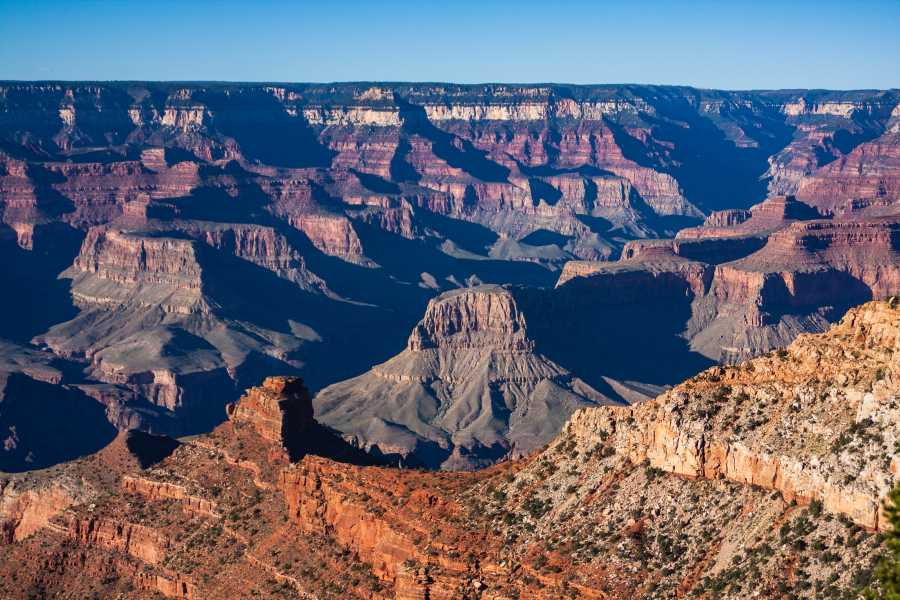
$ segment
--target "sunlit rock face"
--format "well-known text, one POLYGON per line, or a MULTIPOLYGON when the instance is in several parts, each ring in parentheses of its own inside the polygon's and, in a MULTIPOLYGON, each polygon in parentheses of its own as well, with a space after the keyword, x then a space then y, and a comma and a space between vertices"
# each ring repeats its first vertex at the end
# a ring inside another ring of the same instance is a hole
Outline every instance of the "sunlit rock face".
MULTIPOLYGON (((545 447, 525 457, 475 472, 441 472, 372 464, 313 419, 309 393, 298 377, 270 377, 229 407, 230 418, 211 432, 179 441, 135 432, 122 433, 99 453, 54 468, 0 477, 0 593, 11 599, 41 593, 225 600, 251 589, 254 597, 269 599, 312 596, 387 600, 393 598, 623 598, 701 596, 713 588, 722 599, 781 597, 784 589, 803 600, 854 594, 883 554, 884 498, 896 480, 900 426, 897 401, 900 348, 900 310, 896 299, 855 306, 826 333, 802 335, 786 348, 733 366, 709 368, 638 406, 587 406, 575 412, 545 447), (823 582, 817 590, 793 570, 801 562, 823 582), (303 454, 290 453, 292 443, 302 444, 303 454)), ((520 341, 530 329, 523 299, 513 298, 507 289, 476 289, 435 300, 410 344, 422 353, 425 346, 529 354, 531 347, 496 340, 510 333, 520 341)))
MULTIPOLYGON (((414 444, 436 443, 431 462, 464 468, 515 455, 548 440, 574 406, 596 401, 637 402, 717 361, 735 361, 786 344, 801 332, 822 331, 852 304, 896 292, 898 96, 895 91, 728 92, 657 86, 378 84, 313 85, 53 82, 0 84, 0 273, 11 291, 3 296, 0 336, 12 380, 60 387, 97 410, 101 423, 83 427, 105 441, 104 419, 117 430, 136 428, 177 435, 207 431, 225 418, 225 406, 269 375, 303 376, 312 393, 377 372, 405 381, 427 371, 445 384, 428 405, 455 407, 444 426, 430 413, 384 448, 405 456, 414 444), (406 372, 392 356, 441 357, 406 372), (662 369, 641 350, 651 344, 671 357, 662 369), (453 293, 475 287, 471 307, 453 293), (459 380, 472 372, 479 383, 463 391, 459 380), (502 294, 484 295, 483 285, 507 286, 502 294), (54 368, 52 383, 32 375, 54 368), (474 424, 459 416, 471 404, 474 424)), ((24 428, 4 433, 20 470, 28 467, 24 428)), ((364 448, 377 438, 336 417, 364 448)), ((389 422, 384 405, 370 416, 389 422)))

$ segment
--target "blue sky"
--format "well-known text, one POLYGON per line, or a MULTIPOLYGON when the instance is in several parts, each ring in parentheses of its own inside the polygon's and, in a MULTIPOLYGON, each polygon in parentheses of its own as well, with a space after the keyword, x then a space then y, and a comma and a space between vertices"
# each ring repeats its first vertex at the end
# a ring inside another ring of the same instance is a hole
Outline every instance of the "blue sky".
POLYGON ((620 2, 561 1, 557 2, 469 0, 460 1, 308 2, 172 0, 113 1, 77 0, 0 0, 0 79, 84 79, 282 81, 351 81, 356 80, 486 82, 634 83, 679 84, 728 89, 812 87, 839 89, 900 87, 900 0, 709 2, 624 1, 620 2))

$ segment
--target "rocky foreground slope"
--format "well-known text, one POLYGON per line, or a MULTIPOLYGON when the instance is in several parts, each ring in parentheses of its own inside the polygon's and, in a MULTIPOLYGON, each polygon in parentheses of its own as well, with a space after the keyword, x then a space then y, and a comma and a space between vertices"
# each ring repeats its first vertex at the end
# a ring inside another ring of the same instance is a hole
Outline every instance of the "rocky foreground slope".
POLYGON ((578 410, 551 444, 535 455, 474 473, 445 473, 352 464, 362 458, 309 418, 310 397, 296 380, 272 377, 229 409, 231 420, 210 433, 176 445, 142 434, 123 435, 99 454, 53 469, 8 477, 0 486, 0 515, 5 546, 0 554, 0 591, 7 596, 232 598, 563 598, 846 598, 867 584, 880 549, 881 501, 896 479, 900 426, 897 402, 900 362, 900 306, 875 301, 854 309, 826 333, 800 336, 790 347, 731 367, 714 367, 637 407, 597 407, 578 410))
MULTIPOLYGON (((484 283, 538 288, 518 299, 539 353, 607 398, 625 398, 609 379, 641 394, 672 384, 716 361, 737 361, 787 343, 803 331, 821 331, 852 305, 897 292, 898 91, 808 91, 728 92, 657 86, 478 85, 353 83, 329 85, 138 83, 0 82, 0 278, 11 291, 0 299, 0 359, 10 374, 0 406, 3 469, 21 470, 53 464, 101 446, 117 431, 134 427, 174 435, 205 432, 222 420, 223 406, 270 372, 301 375, 314 391, 358 376, 402 351, 409 332, 439 294, 484 283), (29 389, 81 408, 78 427, 54 436, 27 410, 29 389), (638 350, 649 345, 678 358, 661 367, 638 350), (33 376, 50 368, 53 381, 33 376)), ((514 445, 502 436, 482 436, 488 445, 514 445)))

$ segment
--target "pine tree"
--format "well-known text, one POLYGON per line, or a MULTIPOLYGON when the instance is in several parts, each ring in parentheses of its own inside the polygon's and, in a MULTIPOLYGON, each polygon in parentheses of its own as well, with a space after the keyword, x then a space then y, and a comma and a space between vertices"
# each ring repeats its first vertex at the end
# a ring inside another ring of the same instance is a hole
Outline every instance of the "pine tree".
POLYGON ((869 600, 900 600, 900 485, 897 485, 890 493, 885 503, 885 513, 892 528, 885 535, 885 543, 886 553, 876 568, 875 573, 878 584, 877 589, 870 587, 865 594, 869 600))

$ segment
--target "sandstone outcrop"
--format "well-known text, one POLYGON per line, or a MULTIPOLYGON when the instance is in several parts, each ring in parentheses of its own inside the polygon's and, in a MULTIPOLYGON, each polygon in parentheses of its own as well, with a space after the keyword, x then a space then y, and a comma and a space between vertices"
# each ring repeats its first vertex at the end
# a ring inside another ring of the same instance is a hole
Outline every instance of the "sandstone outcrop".
MULTIPOLYGON (((575 597, 595 599, 715 595, 727 599, 792 596, 805 599, 859 594, 883 549, 881 499, 895 481, 899 415, 896 403, 900 349, 900 309, 894 300, 855 307, 827 333, 801 336, 789 347, 732 367, 714 367, 640 405, 591 407, 577 411, 549 446, 532 455, 473 473, 453 473, 349 464, 309 454, 292 463, 281 449, 285 421, 282 401, 307 397, 296 379, 274 378, 246 394, 228 421, 209 434, 188 439, 150 469, 108 455, 122 452, 124 444, 48 471, 19 476, 0 485, 0 517, 3 521, 0 592, 14 598, 34 592, 167 597, 218 600, 248 594, 262 598, 478 598, 482 600, 575 597)), ((441 334, 477 346, 501 322, 464 317, 478 302, 470 298, 450 313, 456 321, 441 334)))
POLYGON ((75 479, 63 478, 46 483, 35 482, 23 477, 0 480, 0 530, 3 542, 9 544, 26 538, 47 526, 52 519, 71 506, 87 501, 95 497, 97 491, 75 479))
POLYGON ((191 495, 186 487, 178 484, 139 477, 127 475, 122 478, 121 487, 123 491, 134 494, 138 494, 152 501, 176 500, 181 506, 183 510, 188 513, 202 515, 210 517, 220 517, 217 503, 211 500, 191 495))
POLYGON ((457 348, 464 349, 485 348, 525 352, 533 350, 533 344, 527 337, 524 317, 519 310, 512 295, 495 288, 486 288, 482 290, 465 290, 448 294, 439 301, 432 302, 422 320, 413 330, 408 343, 408 349, 415 351, 437 348, 457 348))
POLYGON ((722 478, 779 491, 786 500, 806 504, 817 500, 830 512, 844 514, 859 525, 871 529, 885 528, 882 502, 895 478, 896 377, 900 334, 900 310, 886 302, 875 302, 853 309, 824 335, 802 335, 785 350, 733 367, 717 367, 634 409, 616 409, 580 412, 572 417, 562 435, 610 437, 613 448, 636 464, 648 461, 652 467, 689 477, 722 478))
POLYGON ((113 550, 126 553, 146 563, 155 564, 161 561, 169 544, 169 540, 164 536, 157 533, 151 528, 120 521, 88 518, 83 520, 75 519, 63 519, 62 525, 54 524, 64 528, 67 536, 76 539, 79 543, 113 550))
MULTIPOLYGON (((831 234, 793 230, 794 225, 823 220, 868 223, 848 243, 864 249, 878 219, 896 215, 897 91, 840 91, 730 92, 644 85, 271 84, 6 82, 0 86, 0 248, 4 278, 20 292, 7 298, 9 319, 0 323, 0 336, 59 361, 59 386, 96 406, 119 431, 135 427, 177 435, 207 431, 222 419, 224 405, 270 372, 301 374, 314 391, 361 373, 392 356, 433 296, 477 283, 550 287, 561 271, 559 294, 533 293, 543 315, 561 309, 588 321, 580 330, 564 323, 570 315, 530 320, 530 335, 537 353, 609 397, 674 383, 712 360, 736 360, 787 342, 801 331, 821 330, 852 303, 895 291, 890 264, 861 270, 858 259, 794 248, 776 256, 771 247, 751 263, 734 266, 779 235, 823 239, 831 234), (636 345, 661 345, 679 355, 679 369, 645 381, 636 345), (578 350, 590 348, 584 330, 627 348, 619 357, 601 348, 592 364, 563 349, 565 339, 579 338, 578 350), (606 295, 604 315, 587 307, 606 285, 630 299, 642 298, 654 305, 653 318, 606 295), (597 286, 571 285, 573 276, 595 272, 597 286), (800 271, 790 266, 791 255, 807 261, 800 271), (692 344, 682 353, 674 329, 692 344), (544 320, 562 328, 556 341, 544 320), (751 308, 729 303, 740 296, 751 308), (642 329, 663 332, 655 340, 642 329)), ((18 445, 15 469, 26 468, 25 422, 2 438, 18 445)))
POLYGON ((299 378, 283 377, 268 377, 263 381, 262 386, 250 389, 237 403, 227 407, 228 417, 236 423, 243 423, 252 426, 262 438, 284 448, 293 454, 299 452, 303 446, 303 438, 315 425, 311 399, 308 391, 299 378))

